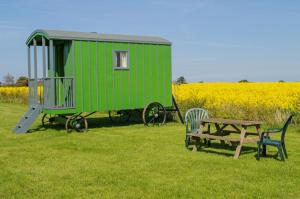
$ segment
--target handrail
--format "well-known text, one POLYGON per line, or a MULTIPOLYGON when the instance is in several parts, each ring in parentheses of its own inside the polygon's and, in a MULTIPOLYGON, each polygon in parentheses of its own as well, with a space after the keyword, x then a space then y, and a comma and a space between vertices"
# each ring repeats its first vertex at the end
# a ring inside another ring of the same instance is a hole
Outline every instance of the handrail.
POLYGON ((41 80, 55 79, 74 79, 74 77, 44 77, 46 78, 41 78, 41 80))
POLYGON ((30 106, 41 104, 44 108, 51 109, 56 109, 54 110, 60 109, 75 108, 75 90, 74 86, 75 78, 73 77, 45 77, 47 78, 31 79, 28 80, 29 92, 29 98, 30 106))
POLYGON ((44 88, 43 93, 44 98, 43 102, 44 108, 51 109, 60 109, 75 108, 75 104, 74 79, 73 77, 46 77, 48 78, 43 78, 43 82, 44 88))

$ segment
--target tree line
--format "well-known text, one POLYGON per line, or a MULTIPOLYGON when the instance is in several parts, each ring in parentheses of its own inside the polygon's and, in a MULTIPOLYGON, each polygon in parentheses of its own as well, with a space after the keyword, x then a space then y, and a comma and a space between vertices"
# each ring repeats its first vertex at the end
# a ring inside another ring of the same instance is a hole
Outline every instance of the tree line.
POLYGON ((3 77, 3 82, 0 82, 0 86, 28 86, 28 77, 24 76, 20 76, 15 82, 15 77, 9 73, 3 77))

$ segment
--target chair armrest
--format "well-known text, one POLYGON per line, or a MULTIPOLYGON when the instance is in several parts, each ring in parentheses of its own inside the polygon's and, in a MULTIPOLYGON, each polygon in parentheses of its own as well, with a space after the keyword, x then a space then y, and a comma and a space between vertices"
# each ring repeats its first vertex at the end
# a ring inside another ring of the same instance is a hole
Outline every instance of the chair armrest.
POLYGON ((280 132, 282 131, 282 128, 268 128, 268 129, 263 132, 269 133, 273 133, 280 132))

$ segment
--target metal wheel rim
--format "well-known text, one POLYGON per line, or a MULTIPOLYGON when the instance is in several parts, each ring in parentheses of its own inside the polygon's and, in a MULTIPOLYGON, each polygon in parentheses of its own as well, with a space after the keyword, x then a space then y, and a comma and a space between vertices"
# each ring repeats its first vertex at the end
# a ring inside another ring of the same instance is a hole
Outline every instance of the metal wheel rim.
POLYGON ((164 107, 159 103, 158 102, 154 102, 149 104, 144 108, 143 113, 143 121, 145 125, 150 126, 152 123, 153 127, 155 125, 162 125, 165 123, 166 119, 166 111, 164 107))
POLYGON ((88 124, 86 118, 81 116, 77 116, 79 117, 69 117, 66 122, 65 127, 66 131, 69 132, 73 132, 71 131, 76 130, 78 132, 86 132, 88 128, 88 124), (76 128, 74 124, 78 123, 76 124, 80 123, 83 125, 79 126, 84 128, 76 128))

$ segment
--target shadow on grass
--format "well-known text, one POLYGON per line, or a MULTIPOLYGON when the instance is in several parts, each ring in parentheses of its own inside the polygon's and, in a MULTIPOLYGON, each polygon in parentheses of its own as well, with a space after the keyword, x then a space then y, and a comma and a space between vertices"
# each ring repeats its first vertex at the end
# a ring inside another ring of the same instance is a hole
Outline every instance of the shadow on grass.
MULTIPOLYGON (((215 142, 211 142, 210 146, 206 145, 208 144, 201 143, 199 148, 198 146, 198 148, 197 152, 203 152, 208 153, 221 155, 229 157, 229 156, 233 157, 236 149, 236 145, 231 146, 227 144, 217 143, 217 141, 215 142), (220 150, 226 150, 231 152, 217 151, 220 150)), ((257 147, 245 146, 243 146, 241 150, 240 156, 244 155, 245 154, 255 153, 254 156, 258 161, 257 151, 257 147)), ((261 159, 266 159, 264 158, 270 159, 274 159, 278 161, 281 161, 279 157, 278 152, 274 154, 268 154, 265 156, 261 155, 260 158, 261 159)), ((192 151, 194 149, 189 147, 188 150, 192 151)))
MULTIPOLYGON (((270 154, 262 155, 261 153, 260 158, 261 159, 274 159, 281 162, 285 162, 283 161, 279 158, 279 156, 278 152, 274 154, 270 154)), ((258 158, 257 154, 255 154, 254 157, 255 157, 257 161, 259 161, 258 158)))
MULTIPOLYGON (((234 156, 234 153, 236 149, 236 145, 231 146, 228 144, 217 143, 217 141, 213 142, 212 141, 209 147, 208 144, 201 143, 199 148, 198 146, 198 148, 197 152, 202 152, 216 154, 226 156, 234 156), (224 150, 229 151, 231 152, 219 151, 217 150, 224 150)), ((247 154, 257 152, 257 148, 255 147, 247 146, 243 146, 241 151, 240 156, 244 154, 247 154)), ((194 149, 189 147, 188 150, 192 151, 194 149)))
MULTIPOLYGON (((140 120, 136 119, 135 118, 126 122, 114 122, 109 119, 109 117, 88 117, 87 119, 88 125, 88 129, 93 129, 106 127, 117 127, 128 126, 138 124, 142 124, 144 123, 140 120)), ((59 131, 65 131, 65 124, 61 123, 62 124, 58 124, 46 125, 47 126, 40 125, 35 128, 29 130, 27 133, 42 132, 46 131, 50 129, 51 129, 59 131)), ((70 133, 76 132, 78 131, 74 130, 70 133)))

